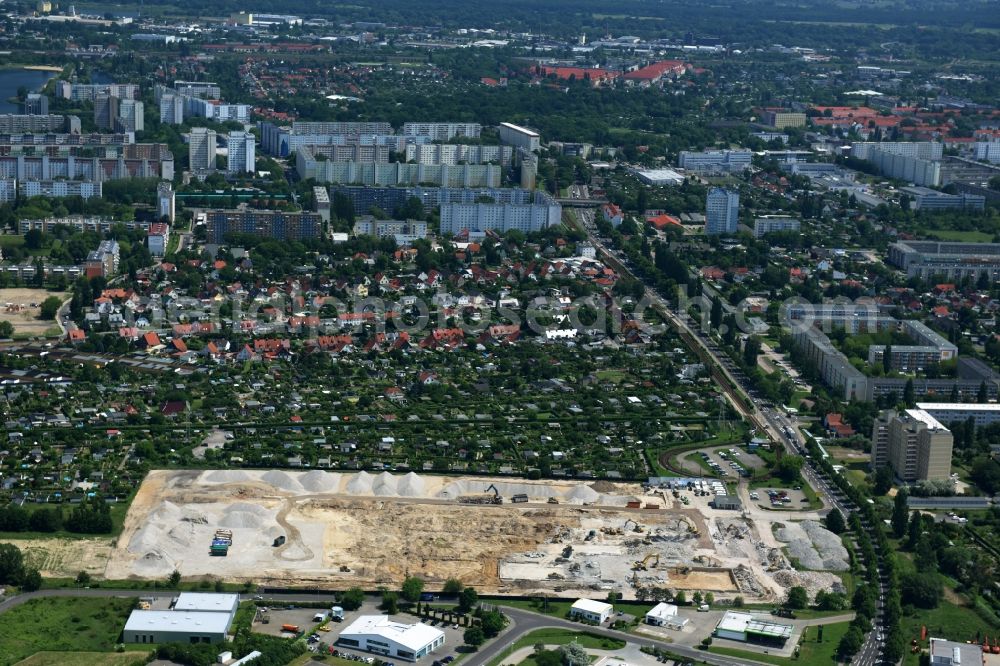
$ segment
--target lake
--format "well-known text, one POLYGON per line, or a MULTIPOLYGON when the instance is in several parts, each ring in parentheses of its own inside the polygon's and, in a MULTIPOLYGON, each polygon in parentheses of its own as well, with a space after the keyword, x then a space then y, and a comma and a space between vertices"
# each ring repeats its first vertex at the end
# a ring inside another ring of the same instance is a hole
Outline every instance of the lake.
POLYGON ((31 92, 38 92, 45 83, 55 76, 54 72, 17 69, 0 69, 0 113, 5 114, 18 113, 22 112, 18 104, 8 101, 11 97, 16 97, 19 88, 23 86, 31 92))

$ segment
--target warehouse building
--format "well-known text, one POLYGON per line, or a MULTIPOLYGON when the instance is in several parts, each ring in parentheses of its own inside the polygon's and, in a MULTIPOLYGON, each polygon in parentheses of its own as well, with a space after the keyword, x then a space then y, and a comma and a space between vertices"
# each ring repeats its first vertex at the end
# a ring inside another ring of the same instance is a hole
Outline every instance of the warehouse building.
POLYGON ((362 615, 341 633, 337 641, 338 645, 414 662, 443 645, 445 641, 445 634, 438 629, 422 623, 409 625, 394 621, 383 615, 362 615))
POLYGON ((180 593, 170 610, 133 610, 126 624, 123 633, 123 643, 154 644, 171 642, 190 643, 220 643, 225 641, 227 633, 235 617, 239 603, 239 596, 235 594, 195 593, 180 593))
POLYGON ((782 646, 790 638, 793 626, 774 623, 769 621, 755 618, 752 614, 730 611, 723 616, 718 624, 714 633, 716 637, 742 642, 776 646, 782 646))
POLYGON ((673 629, 681 629, 688 623, 688 619, 682 618, 678 615, 678 606, 661 602, 645 614, 645 622, 650 625, 657 626, 664 626, 673 629))
POLYGON ((608 603, 587 599, 579 599, 571 606, 570 613, 570 618, 581 618, 588 621, 600 624, 608 620, 611 616, 613 612, 613 605, 608 603))

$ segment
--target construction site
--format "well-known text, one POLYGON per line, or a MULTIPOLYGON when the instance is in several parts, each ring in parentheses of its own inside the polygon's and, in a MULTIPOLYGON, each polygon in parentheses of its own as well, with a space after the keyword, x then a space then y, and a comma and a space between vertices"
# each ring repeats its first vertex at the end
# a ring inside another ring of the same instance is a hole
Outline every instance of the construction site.
MULTIPOLYGON (((588 595, 613 589, 632 599, 641 588, 713 592, 717 599, 738 595, 749 601, 783 600, 789 587, 801 585, 811 592, 841 589, 840 577, 829 571, 799 571, 793 568, 778 537, 798 528, 796 523, 773 524, 766 512, 721 511, 713 508, 705 494, 623 483, 478 478, 309 471, 219 470, 215 471, 152 471, 140 487, 106 567, 107 579, 161 579, 176 569, 185 577, 302 586, 398 585, 408 574, 424 578, 430 588, 454 577, 485 592, 515 594, 554 593, 588 595)), ((810 524, 807 532, 818 542, 821 526, 810 524)))

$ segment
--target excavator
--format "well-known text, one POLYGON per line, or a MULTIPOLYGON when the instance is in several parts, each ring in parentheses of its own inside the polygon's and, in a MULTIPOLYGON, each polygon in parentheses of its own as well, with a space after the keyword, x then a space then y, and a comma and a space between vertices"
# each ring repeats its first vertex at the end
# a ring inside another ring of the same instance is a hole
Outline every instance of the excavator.
POLYGON ((654 567, 658 566, 660 557, 659 554, 651 553, 646 556, 643 560, 634 562, 633 571, 644 571, 648 570, 650 566, 654 567), (650 560, 654 560, 652 565, 649 564, 650 560))
POLYGON ((492 502, 494 504, 503 504, 503 499, 498 490, 494 484, 489 484, 491 485, 486 488, 485 492, 493 491, 494 495, 492 502))
POLYGON ((636 521, 632 519, 627 519, 622 528, 622 531, 625 532, 629 531, 629 524, 632 523, 632 531, 636 533, 641 533, 643 530, 642 526, 636 521))

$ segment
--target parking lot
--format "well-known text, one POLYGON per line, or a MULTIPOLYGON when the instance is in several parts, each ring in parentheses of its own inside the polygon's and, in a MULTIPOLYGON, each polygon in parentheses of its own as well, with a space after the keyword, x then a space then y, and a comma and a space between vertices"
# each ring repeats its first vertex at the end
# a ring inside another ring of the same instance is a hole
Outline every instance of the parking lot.
POLYGON ((808 501, 801 489, 772 487, 763 487, 752 490, 750 498, 760 506, 766 508, 781 508, 789 510, 803 510, 808 508, 808 501))
MULTIPOLYGON (((341 631, 362 615, 383 615, 376 600, 366 600, 360 609, 352 611, 345 611, 343 622, 328 621, 328 631, 315 631, 316 638, 309 640, 313 629, 319 623, 312 618, 318 613, 329 613, 331 605, 325 608, 296 608, 281 604, 277 606, 267 605, 266 599, 261 607, 269 609, 257 616, 267 616, 268 624, 255 620, 253 624, 253 631, 274 636, 283 636, 291 638, 293 634, 282 631, 282 624, 297 625, 309 642, 309 650, 318 654, 331 654, 335 649, 339 656, 361 663, 373 663, 375 655, 364 651, 338 647, 336 643, 341 631)), ((446 657, 455 655, 455 648, 463 644, 464 627, 436 622, 428 623, 445 632, 445 644, 435 652, 419 660, 415 663, 430 665, 437 660, 443 662, 446 657)), ((412 625, 418 621, 417 617, 405 614, 390 616, 393 621, 412 625)))

